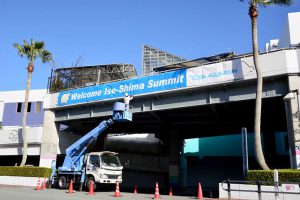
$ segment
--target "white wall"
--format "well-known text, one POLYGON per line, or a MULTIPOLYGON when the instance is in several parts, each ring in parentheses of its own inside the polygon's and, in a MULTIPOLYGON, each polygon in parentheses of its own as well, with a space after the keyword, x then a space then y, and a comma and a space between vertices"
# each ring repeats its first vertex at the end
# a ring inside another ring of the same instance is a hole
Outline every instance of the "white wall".
POLYGON ((58 98, 58 93, 53 93, 51 94, 46 94, 44 99, 43 108, 46 109, 47 109, 51 108, 56 107, 57 102, 58 98))
MULTIPOLYGON (((22 155, 22 147, 23 143, 22 136, 22 129, 16 128, 12 128, 10 129, 6 129, 0 130, 0 155, 22 155)), ((42 134, 43 128, 41 127, 29 127, 27 128, 28 136, 28 155, 40 155, 40 149, 42 134)))
MULTIPOLYGON (((23 144, 22 133, 22 129, 16 128, 14 129, 8 129, 0 130, 0 145, 10 145, 23 144)), ((36 144, 40 144, 42 135, 43 127, 27 127, 26 129, 29 134, 27 136, 28 144, 32 143, 36 144)))
MULTIPOLYGON (((299 65, 299 61, 300 57, 296 55, 299 54, 299 50, 296 50, 292 49, 290 50, 285 50, 266 53, 260 55, 260 63, 262 67, 262 71, 263 77, 267 77, 291 73, 298 73, 300 72, 299 65)), ((248 57, 242 58, 243 79, 252 79, 256 78, 256 74, 253 62, 253 57, 252 56, 248 57)))
MULTIPOLYGON (((22 137, 22 129, 19 127, 4 126, 0 132, 0 155, 22 155, 23 140, 22 137)), ((41 142, 43 127, 27 127, 28 137, 28 155, 40 155, 40 150, 41 142)), ((20 102, 24 102, 25 98, 25 90, 19 90, 17 91, 6 91, 0 92, 0 123, 3 119, 4 105, 6 103, 20 102)), ((46 89, 41 89, 37 90, 31 90, 29 96, 29 101, 32 102, 43 101, 47 91, 46 89)))
MULTIPOLYGON (((11 156, 22 155, 23 149, 21 145, 17 145, 19 146, 10 147, 6 146, 7 147, 0 147, 0 156, 9 156, 7 155, 11 156)), ((36 156, 40 155, 40 145, 38 146, 33 146, 33 148, 30 144, 28 147, 28 154, 29 156, 34 155, 36 156)))
POLYGON ((288 16, 290 31, 290 41, 292 46, 295 45, 300 44, 300 16, 300 12, 297 12, 293 13, 289 13, 288 16))
MULTIPOLYGON (((0 92, 0 101, 4 101, 5 103, 18 102, 24 102, 25 98, 25 90, 18 90, 14 91, 6 91, 0 92)), ((45 94, 46 96, 47 90, 45 89, 40 89, 38 90, 30 90, 29 99, 30 102, 43 101, 45 94)))
POLYGON ((39 180, 41 184, 43 181, 47 181, 49 179, 47 178, 43 179, 45 178, 40 179, 40 181, 38 177, 27 177, 9 176, 0 176, 0 185, 7 185, 24 186, 29 186, 36 187, 39 180))
POLYGON ((300 42, 300 25, 299 27, 300 21, 300 12, 297 12, 293 13, 289 13, 287 19, 286 23, 278 44, 278 48, 284 48, 292 46, 297 46, 300 42))
POLYGON ((0 122, 4 121, 3 120, 3 116, 4 106, 4 102, 0 100, 0 122))

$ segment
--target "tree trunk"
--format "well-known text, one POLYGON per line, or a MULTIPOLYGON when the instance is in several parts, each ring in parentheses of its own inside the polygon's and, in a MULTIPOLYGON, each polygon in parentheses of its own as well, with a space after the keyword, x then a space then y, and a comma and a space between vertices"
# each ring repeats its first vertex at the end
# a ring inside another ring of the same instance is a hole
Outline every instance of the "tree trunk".
POLYGON ((23 111, 22 126, 23 145, 23 150, 22 161, 20 165, 20 166, 24 166, 26 164, 28 151, 28 146, 26 126, 27 114, 28 104, 29 98, 30 84, 31 86, 32 66, 30 66, 34 64, 30 63, 28 69, 28 75, 25 94, 25 99, 23 111))
POLYGON ((255 4, 251 4, 249 10, 249 14, 251 18, 252 28, 252 33, 253 55, 253 59, 256 71, 257 77, 257 89, 256 94, 255 115, 254 133, 255 147, 255 156, 258 164, 262 169, 267 170, 270 168, 266 164, 262 149, 261 140, 261 118, 262 96, 262 92, 263 82, 260 65, 259 60, 258 46, 257 27, 257 16, 258 18, 257 5, 255 4))

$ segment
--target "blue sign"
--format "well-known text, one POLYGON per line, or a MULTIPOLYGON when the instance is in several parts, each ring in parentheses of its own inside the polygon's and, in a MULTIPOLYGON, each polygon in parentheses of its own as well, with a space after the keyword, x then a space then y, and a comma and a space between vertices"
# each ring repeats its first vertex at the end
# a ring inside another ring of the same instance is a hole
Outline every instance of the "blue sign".
POLYGON ((169 90, 178 88, 182 88, 186 87, 186 69, 176 71, 164 73, 152 76, 148 76, 140 78, 124 80, 124 81, 115 82, 94 86, 87 87, 68 91, 60 92, 58 98, 57 106, 71 105, 74 104, 83 103, 102 100, 114 98, 124 97, 126 92, 130 95, 135 95, 151 93, 156 92, 169 90))

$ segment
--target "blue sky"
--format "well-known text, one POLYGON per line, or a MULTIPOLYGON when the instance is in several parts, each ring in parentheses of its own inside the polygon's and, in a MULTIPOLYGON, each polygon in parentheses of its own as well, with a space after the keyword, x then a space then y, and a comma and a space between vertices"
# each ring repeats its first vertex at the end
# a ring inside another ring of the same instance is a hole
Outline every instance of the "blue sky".
MULTIPOLYGON (((47 50, 51 51, 58 67, 72 66, 79 57, 81 57, 81 65, 89 65, 119 63, 129 63, 134 65, 141 74, 142 45, 149 45, 188 59, 192 59, 232 51, 239 54, 251 52, 251 32, 250 19, 248 15, 248 5, 247 0, 243 3, 238 0, 219 0, 211 1, 189 0, 93 0, 53 0, 49 1, 33 0, 0 0, 0 65, 1 69, 0 78, 0 91, 17 90, 25 89, 27 74, 27 59, 19 57, 12 43, 21 43, 24 39, 29 41, 30 38, 45 41, 47 50)), ((279 38, 286 21, 287 13, 300 11, 300 0, 295 0, 294 5, 287 7, 272 6, 265 8, 260 8, 258 28, 260 49, 264 49, 265 43, 272 39, 279 38)), ((46 88, 48 79, 51 73, 51 66, 37 61, 32 79, 31 88, 36 89, 46 88)))

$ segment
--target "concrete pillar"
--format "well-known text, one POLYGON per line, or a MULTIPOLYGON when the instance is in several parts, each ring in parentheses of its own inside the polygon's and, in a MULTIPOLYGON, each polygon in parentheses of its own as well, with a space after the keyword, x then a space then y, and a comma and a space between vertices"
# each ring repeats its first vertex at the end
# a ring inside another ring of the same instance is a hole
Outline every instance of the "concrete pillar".
POLYGON ((41 146, 40 157, 40 161, 39 166, 42 167, 46 167, 51 168, 52 161, 56 159, 57 155, 57 151, 59 139, 58 134, 58 128, 55 123, 55 116, 54 112, 49 110, 45 110, 44 113, 44 124, 42 136, 41 146))
POLYGON ((180 186, 180 159, 179 155, 180 151, 180 141, 178 135, 179 134, 174 131, 171 131, 169 134, 169 183, 172 188, 174 192, 179 192, 180 186))
POLYGON ((284 98, 285 102, 287 125, 288 136, 289 142, 289 148, 290 156, 291 168, 298 169, 300 169, 300 126, 299 109, 300 101, 299 96, 300 96, 299 92, 300 86, 300 77, 298 76, 289 76, 288 79, 289 86, 289 90, 293 93, 293 98, 284 98))

